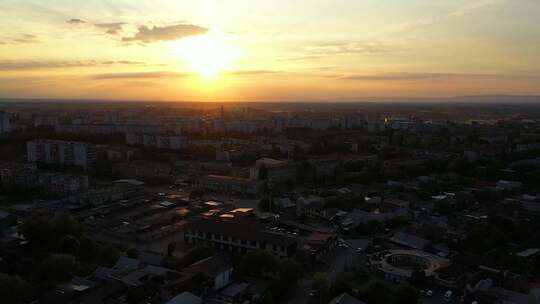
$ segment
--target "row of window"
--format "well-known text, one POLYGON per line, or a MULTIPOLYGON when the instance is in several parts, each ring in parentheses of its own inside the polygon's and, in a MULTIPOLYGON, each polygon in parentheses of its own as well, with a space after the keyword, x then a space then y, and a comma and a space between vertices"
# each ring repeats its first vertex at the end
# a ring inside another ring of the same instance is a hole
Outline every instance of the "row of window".
MULTIPOLYGON (((209 234, 199 231, 193 231, 193 235, 199 238, 211 240, 222 241, 227 241, 236 244, 258 248, 265 250, 267 244, 262 242, 251 240, 250 241, 242 239, 238 239, 218 234, 208 233, 209 234)), ((271 246, 273 251, 285 251, 285 246, 273 244, 271 246)))

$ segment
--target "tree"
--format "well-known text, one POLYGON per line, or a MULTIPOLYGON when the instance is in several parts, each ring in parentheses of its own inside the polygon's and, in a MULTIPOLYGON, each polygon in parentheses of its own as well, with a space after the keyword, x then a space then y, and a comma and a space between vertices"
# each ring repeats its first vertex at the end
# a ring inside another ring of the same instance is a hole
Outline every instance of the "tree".
POLYGON ((266 180, 268 177, 268 170, 265 164, 264 163, 259 167, 258 174, 258 179, 261 180, 266 180))
POLYGON ((385 283, 378 280, 372 280, 367 286, 363 294, 363 298, 365 302, 370 303, 377 303, 382 304, 389 303, 391 293, 391 289, 385 283))
POLYGON ((172 242, 168 244, 167 249, 167 255, 168 257, 172 257, 175 251, 176 247, 175 243, 173 242, 172 242))
POLYGON ((62 253, 70 254, 76 257, 78 253, 80 248, 80 244, 79 240, 75 237, 70 235, 66 235, 61 241, 60 247, 62 253))
POLYGON ((68 235, 76 236, 80 235, 81 231, 81 227, 78 221, 72 216, 68 214, 61 214, 54 217, 52 222, 53 230, 53 237, 60 239, 68 235))
POLYGON ((46 214, 35 212, 37 213, 32 213, 29 217, 24 220, 22 224, 18 228, 18 232, 26 238, 32 246, 37 247, 43 247, 50 244, 50 240, 53 232, 52 233, 53 228, 46 214))
POLYGON ((83 236, 79 239, 80 245, 78 258, 85 261, 94 261, 97 259, 99 251, 99 246, 92 240, 86 237, 83 236))
POLYGON ((109 246, 102 249, 99 255, 99 263, 104 266, 111 267, 116 263, 120 256, 120 252, 115 248, 109 246))
POLYGON ((417 286, 420 285, 424 284, 426 279, 426 275, 424 270, 414 270, 411 277, 411 283, 417 286))
POLYGON ((303 160, 298 167, 298 176, 301 181, 305 181, 309 180, 312 176, 312 166, 307 160, 303 160))
POLYGON ((279 273, 279 263, 277 259, 272 255, 267 252, 263 251, 257 251, 255 252, 251 252, 243 256, 239 268, 239 273, 246 275, 257 276, 261 276, 267 273, 279 273))
POLYGON ((392 296, 392 304, 417 304, 419 299, 419 295, 416 289, 409 285, 410 284, 403 283, 398 286, 398 287, 394 292, 392 296))
POLYGON ((268 291, 266 291, 262 296, 260 303, 263 304, 273 304, 278 303, 275 300, 273 295, 272 292, 268 291))
POLYGON ((19 276, 15 276, 2 273, 0 273, 0 299, 2 299, 2 302, 9 303, 17 304, 22 303, 27 303, 30 301, 32 292, 30 286, 24 279, 19 276))
POLYGON ((258 204, 258 209, 262 212, 269 212, 271 209, 271 202, 268 198, 264 198, 260 200, 258 204))
POLYGON ((350 291, 350 286, 349 284, 355 280, 355 274, 351 272, 344 272, 339 274, 338 274, 334 281, 334 282, 331 287, 331 295, 334 296, 350 291))
POLYGON ((126 256, 130 258, 135 259, 137 258, 139 254, 139 250, 136 248, 129 248, 126 252, 126 256))
POLYGON ((41 265, 38 271, 39 282, 43 284, 49 285, 53 285, 57 283, 69 281, 78 268, 78 264, 74 256, 65 254, 53 254, 46 258, 41 265))
POLYGON ((321 303, 326 303, 328 299, 329 295, 329 290, 330 286, 327 274, 325 273, 319 272, 314 274, 313 279, 313 283, 312 287, 314 291, 315 289, 319 294, 319 298, 321 303))
POLYGON ((281 261, 279 266, 280 270, 280 280, 291 286, 296 286, 297 281, 301 277, 302 273, 302 269, 299 263, 298 263, 292 259, 287 258, 281 261))

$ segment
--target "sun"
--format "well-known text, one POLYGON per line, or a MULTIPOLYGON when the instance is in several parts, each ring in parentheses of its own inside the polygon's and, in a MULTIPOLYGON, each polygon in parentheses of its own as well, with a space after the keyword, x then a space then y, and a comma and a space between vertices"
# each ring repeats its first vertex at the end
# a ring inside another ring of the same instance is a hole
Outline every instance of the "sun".
POLYGON ((197 73, 202 77, 206 79, 213 79, 218 77, 220 73, 232 69, 235 63, 238 59, 240 55, 240 50, 232 44, 226 35, 213 32, 211 32, 204 35, 196 36, 185 39, 178 44, 175 51, 180 57, 188 71, 197 73))

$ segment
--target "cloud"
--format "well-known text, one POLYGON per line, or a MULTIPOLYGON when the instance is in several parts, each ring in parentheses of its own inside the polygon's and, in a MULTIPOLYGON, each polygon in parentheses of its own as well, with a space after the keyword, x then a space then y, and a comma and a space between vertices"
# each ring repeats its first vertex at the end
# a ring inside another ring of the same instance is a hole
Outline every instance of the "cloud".
POLYGON ((239 75, 237 76, 246 75, 258 75, 275 74, 282 73, 281 71, 271 70, 239 70, 235 71, 231 71, 226 74, 235 75, 239 75))
POLYGON ((13 44, 13 45, 20 44, 28 44, 35 43, 39 42, 37 38, 37 36, 30 34, 19 34, 21 35, 13 36, 9 36, 0 37, 3 41, 0 41, 0 45, 4 45, 13 44))
POLYGON ((509 75, 495 74, 470 74, 448 73, 431 73, 427 72, 423 73, 422 72, 418 73, 389 73, 385 74, 363 75, 359 75, 339 76, 338 78, 345 80, 372 81, 405 81, 428 80, 441 80, 464 79, 492 79, 511 78, 515 78, 516 76, 509 75))
POLYGON ((140 26, 134 36, 128 37, 123 37, 121 41, 128 42, 135 42, 148 43, 160 41, 167 41, 180 39, 191 36, 199 35, 207 33, 209 29, 207 28, 191 24, 176 24, 178 25, 164 26, 155 26, 151 27, 145 26, 140 26))
POLYGON ((98 28, 100 28, 106 30, 106 33, 111 35, 115 35, 119 33, 122 29, 125 24, 126 23, 120 22, 116 22, 112 23, 103 23, 93 24, 98 28))
POLYGON ((115 35, 119 33, 123 28, 123 26, 127 23, 121 22, 97 23, 91 23, 81 19, 75 18, 74 18, 67 20, 66 23, 76 26, 86 26, 91 27, 93 26, 99 29, 104 29, 106 34, 115 35))
POLYGON ((100 66, 121 65, 140 65, 144 64, 143 62, 131 61, 126 60, 114 61, 105 61, 88 60, 84 61, 8 61, 0 62, 0 70, 22 70, 45 69, 72 68, 77 67, 96 67, 100 66))
POLYGON ((86 24, 87 22, 81 19, 75 18, 74 18, 67 20, 66 23, 74 25, 86 24))
POLYGON ((357 55, 361 54, 365 55, 382 54, 405 51, 406 50, 402 47, 377 41, 364 41, 366 42, 357 41, 355 42, 342 42, 326 43, 308 46, 304 48, 304 53, 297 56, 288 57, 280 59, 282 61, 292 61, 317 60, 328 56, 349 55, 357 55))
POLYGON ((474 13, 476 11, 495 5, 504 1, 505 0, 469 0, 465 5, 461 6, 456 9, 449 12, 445 14, 432 16, 427 16, 419 18, 418 19, 402 23, 396 24, 390 27, 390 32, 399 33, 413 30, 429 26, 449 19, 463 16, 474 13))
POLYGON ((167 78, 179 78, 189 76, 189 74, 185 73, 172 72, 162 71, 156 71, 154 72, 134 72, 118 73, 114 73, 98 74, 93 76, 93 79, 99 80, 116 79, 144 79, 167 78))

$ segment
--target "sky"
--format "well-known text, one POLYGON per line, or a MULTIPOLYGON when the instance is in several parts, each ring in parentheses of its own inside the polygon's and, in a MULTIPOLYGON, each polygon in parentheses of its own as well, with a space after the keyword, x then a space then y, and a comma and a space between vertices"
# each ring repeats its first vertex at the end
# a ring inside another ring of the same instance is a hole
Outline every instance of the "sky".
POLYGON ((358 101, 370 97, 415 98, 491 94, 540 95, 540 0, 203 0, 84 0, 0 0, 0 98, 45 98, 180 101, 358 101))

